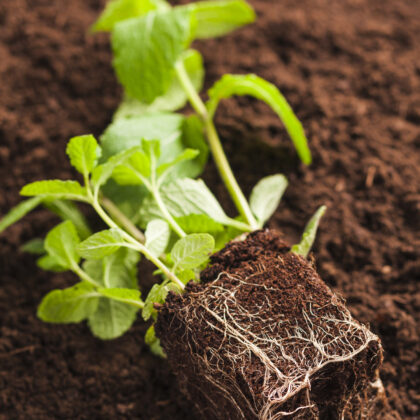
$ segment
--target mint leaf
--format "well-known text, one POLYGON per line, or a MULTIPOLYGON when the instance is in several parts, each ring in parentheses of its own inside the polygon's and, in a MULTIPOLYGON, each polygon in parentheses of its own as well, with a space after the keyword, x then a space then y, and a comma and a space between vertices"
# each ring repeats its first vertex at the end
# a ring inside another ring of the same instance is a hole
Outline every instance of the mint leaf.
POLYGON ((114 170, 112 176, 117 183, 121 185, 141 185, 145 182, 145 178, 147 178, 151 175, 150 161, 149 157, 142 151, 137 151, 124 161, 122 165, 117 166, 114 170))
MULTIPOLYGON (((145 103, 126 95, 115 113, 113 117, 114 121, 118 119, 135 117, 148 113, 163 111, 175 111, 185 106, 188 99, 185 91, 180 84, 177 76, 173 75, 172 80, 168 89, 163 95, 159 96, 150 104, 145 103)), ((182 53, 180 60, 182 60, 186 71, 195 89, 199 91, 202 89, 204 74, 203 60, 201 55, 198 51, 190 49, 182 53)))
POLYGON ((98 306, 98 299, 93 287, 85 282, 81 282, 72 287, 61 290, 53 290, 44 297, 38 308, 37 315, 40 319, 46 322, 59 323, 75 323, 83 321, 94 313, 98 306))
POLYGON ((157 175, 161 175, 167 171, 167 170, 172 168, 176 165, 181 162, 192 160, 199 154, 199 150, 191 149, 187 148, 180 154, 174 159, 172 161, 165 163, 161 165, 157 168, 157 175))
POLYGON ((181 271, 177 272, 177 276, 182 283, 185 284, 192 280, 195 280, 196 276, 194 271, 190 269, 188 269, 181 271))
POLYGON ((77 246, 77 250, 78 254, 84 258, 91 259, 101 259, 104 257, 114 253, 122 246, 127 245, 117 229, 108 229, 96 233, 91 236, 77 246))
POLYGON ((66 199, 71 200, 88 201, 85 189, 76 181, 50 180, 46 180, 42 181, 37 181, 26 185, 21 189, 20 194, 24 196, 40 196, 43 198, 66 199))
POLYGON ((187 177, 195 178, 197 176, 201 174, 208 160, 209 149, 204 136, 204 130, 203 123, 197 115, 191 115, 184 120, 184 123, 182 128, 183 132, 182 136, 185 147, 188 147, 199 151, 199 154, 194 161, 184 163, 183 166, 187 177), (191 170, 187 170, 190 166, 191 170))
POLYGON ((170 234, 170 229, 168 223, 163 220, 159 219, 155 219, 148 223, 145 233, 146 241, 145 245, 152 254, 158 257, 164 252, 169 242, 170 234))
POLYGON ((214 239, 211 235, 203 233, 205 234, 191 234, 177 241, 171 251, 171 256, 176 268, 185 269, 192 269, 198 267, 208 259, 210 254, 214 249, 215 243, 214 239))
POLYGON ((104 31, 112 31, 116 23, 131 18, 143 15, 153 10, 167 9, 169 6, 166 1, 162 0, 110 0, 107 4, 104 10, 97 21, 95 23, 92 28, 93 32, 104 31))
POLYGON ((76 248, 80 241, 75 227, 71 221, 65 221, 54 228, 48 233, 45 239, 45 248, 49 255, 53 257, 59 265, 64 268, 71 269, 80 262, 80 257, 76 251, 76 248))
POLYGON ((261 228, 275 211, 288 184, 286 177, 280 174, 269 176, 261 179, 253 189, 250 198, 250 206, 252 211, 258 220, 261 228))
POLYGON ((63 221, 68 220, 72 221, 76 229, 79 236, 82 240, 85 239, 92 234, 91 230, 85 217, 83 214, 74 203, 70 201, 58 200, 53 201, 44 203, 44 206, 59 216, 63 221))
POLYGON ((1 233, 10 226, 19 220, 35 208, 42 202, 43 198, 41 197, 36 197, 23 201, 9 211, 0 221, 0 233, 1 233))
POLYGON ((37 259, 37 266, 42 269, 46 271, 57 272, 63 272, 68 270, 68 268, 61 265, 59 263, 56 258, 52 256, 47 254, 37 259))
POLYGON ((71 165, 80 173, 86 176, 91 173, 97 162, 97 160, 100 156, 101 152, 99 145, 93 135, 84 135, 71 138, 67 146, 66 152, 69 157, 71 165))
MULTIPOLYGON (((170 214, 176 218, 193 214, 202 214, 206 215, 215 221, 223 224, 229 223, 229 219, 217 200, 202 180, 195 180, 187 178, 183 179, 178 179, 173 182, 163 185, 160 189, 160 195, 170 214)), ((139 218, 144 224, 156 218, 163 218, 160 211, 152 197, 147 197, 139 210, 139 218)))
POLYGON ((44 240, 40 238, 35 238, 23 244, 20 248, 21 251, 36 255, 42 255, 45 253, 44 240))
POLYGON ((138 308, 143 307, 143 303, 140 297, 140 291, 135 289, 121 288, 99 288, 98 291, 102 296, 121 302, 134 306, 138 308))
POLYGON ((170 86, 173 76, 174 67, 182 52, 188 45, 191 39, 190 11, 182 9, 172 9, 167 11, 152 11, 144 16, 123 21, 115 25, 112 38, 112 45, 114 53, 113 64, 118 77, 129 96, 146 103, 151 103, 156 98, 166 92, 170 86))
MULTIPOLYGON (((132 250, 125 248, 120 248, 118 251, 100 260, 86 260, 83 266, 84 270, 94 279, 105 288, 120 288, 137 289, 137 266, 139 259, 139 254, 132 250)), ((88 324, 93 334, 102 339, 111 339, 120 336, 130 328, 135 319, 138 308, 132 306, 125 303, 105 298, 100 298, 98 309, 89 319, 88 324)))
POLYGON ((152 316, 155 320, 157 316, 157 312, 153 305, 156 303, 163 304, 169 291, 179 291, 175 285, 171 283, 167 284, 161 283, 163 284, 154 284, 149 292, 145 301, 143 310, 142 311, 142 316, 145 321, 149 320, 152 316))
POLYGON ((212 234, 221 232, 225 229, 222 224, 215 221, 211 218, 205 214, 188 214, 190 215, 174 218, 183 231, 188 234, 193 233, 210 233, 212 234))
POLYGON ((114 170, 120 165, 127 159, 135 153, 142 150, 138 147, 133 147, 123 151, 122 152, 110 157, 106 162, 102 164, 97 166, 93 171, 91 180, 93 185, 94 185, 95 193, 97 193, 100 187, 106 183, 113 174, 114 170))
POLYGON ((254 22, 255 18, 255 13, 252 8, 247 2, 240 0, 217 0, 215 1, 202 1, 183 6, 192 11, 194 17, 197 25, 195 33, 196 38, 211 38, 224 35, 244 25, 254 22))
POLYGON ((287 101, 277 88, 276 86, 253 74, 247 75, 228 75, 223 76, 209 91, 209 100, 207 104, 208 110, 211 116, 213 116, 220 100, 231 97, 235 95, 249 95, 261 100, 271 107, 281 120, 285 126, 288 133, 293 142, 299 156, 303 163, 307 164, 311 164, 311 155, 303 128, 287 101))
POLYGON ((321 206, 315 213, 309 221, 306 226, 301 239, 300 243, 292 246, 291 252, 298 254, 306 258, 312 246, 316 236, 316 234, 320 220, 325 212, 326 210, 326 206, 321 206))
POLYGON ((124 334, 132 325, 135 320, 138 309, 128 304, 105 298, 101 298, 99 302, 98 307, 95 313, 89 317, 88 324, 91 331, 95 336, 103 340, 114 339, 124 334))
POLYGON ((155 355, 162 358, 166 358, 166 355, 163 350, 160 343, 160 340, 156 337, 155 332, 154 325, 151 325, 148 329, 145 335, 145 342, 149 347, 151 352, 155 355))

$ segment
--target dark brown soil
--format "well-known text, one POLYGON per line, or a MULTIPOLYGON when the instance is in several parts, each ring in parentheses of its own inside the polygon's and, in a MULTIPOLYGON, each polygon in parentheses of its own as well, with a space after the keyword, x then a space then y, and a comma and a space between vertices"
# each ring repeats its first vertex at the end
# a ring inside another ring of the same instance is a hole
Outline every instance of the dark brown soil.
MULTIPOLYGON (((173 372, 177 375, 179 387, 200 413, 197 417, 204 419, 252 420, 282 418, 281 413, 288 413, 289 419, 357 419, 382 420, 385 414, 380 407, 388 414, 389 410, 385 400, 373 402, 358 398, 374 383, 379 383, 378 371, 382 361, 382 350, 379 338, 352 319, 342 302, 322 281, 309 261, 291 252, 277 231, 266 230, 252 233, 243 241, 230 242, 223 250, 211 257, 212 266, 203 271, 201 284, 189 283, 183 295, 171 293, 160 310, 155 330, 166 353, 173 372), (350 400, 357 404, 349 405, 350 400)), ((398 415, 390 415, 389 419, 399 419, 398 415)))
MULTIPOLYGON (((273 114, 263 105, 244 99, 226 102, 218 114, 218 123, 234 168, 247 192, 262 175, 283 171, 289 176, 290 186, 270 226, 284 231, 291 243, 297 238, 310 215, 321 203, 329 206, 314 250, 320 275, 335 291, 343 296, 356 319, 366 323, 380 336, 385 351, 382 377, 392 405, 404 419, 420 419, 419 330, 420 295, 417 284, 420 274, 420 193, 419 189, 420 141, 420 2, 409 0, 345 0, 337 2, 322 0, 253 0, 259 16, 258 23, 227 38, 199 45, 208 66, 208 84, 225 72, 255 72, 279 85, 305 125, 314 155, 314 163, 308 169, 298 165, 286 135, 273 114)), ((36 269, 33 258, 17 251, 20 243, 34 236, 41 236, 55 223, 45 211, 39 211, 0 237, 0 419, 43 419, 66 418, 89 419, 123 418, 156 419, 194 419, 189 406, 178 390, 166 364, 149 355, 142 339, 145 329, 139 321, 127 336, 104 344, 91 337, 86 326, 52 326, 41 323, 34 317, 38 301, 49 289, 71 284, 72 276, 45 274, 36 269)), ((13 0, 0 0, 0 214, 19 201, 18 192, 23 183, 47 177, 69 178, 72 174, 63 149, 68 137, 87 132, 101 134, 121 96, 110 67, 109 45, 105 36, 91 37, 87 32, 104 0, 13 0)), ((226 205, 231 206, 211 164, 205 177, 226 205)), ((150 272, 141 273, 141 284, 150 285, 150 272)))

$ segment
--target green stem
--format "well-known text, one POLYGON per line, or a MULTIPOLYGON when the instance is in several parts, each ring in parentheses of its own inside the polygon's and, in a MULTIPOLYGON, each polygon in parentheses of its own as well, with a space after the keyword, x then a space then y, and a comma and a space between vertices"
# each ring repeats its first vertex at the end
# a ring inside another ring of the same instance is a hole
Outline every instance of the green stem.
POLYGON ((79 265, 75 264, 72 268, 72 271, 76 274, 83 280, 87 282, 96 287, 100 287, 100 284, 98 283, 87 274, 79 265))
POLYGON ((143 233, 124 215, 112 201, 105 197, 102 197, 100 201, 101 204, 120 225, 125 229, 136 239, 141 243, 145 243, 145 237, 143 233))
POLYGON ((258 224, 253 214, 245 197, 236 180, 225 154, 220 140, 212 119, 208 114, 206 106, 199 96, 188 75, 182 62, 180 60, 175 67, 177 76, 182 86, 185 91, 192 106, 199 116, 203 120, 208 142, 220 175, 228 190, 239 212, 247 222, 253 231, 259 228, 258 224))
POLYGON ((111 228, 117 229, 119 232, 127 242, 133 245, 132 247, 141 253, 150 261, 164 273, 169 279, 173 281, 183 290, 185 287, 183 283, 177 278, 175 274, 170 271, 168 267, 152 254, 150 252, 145 246, 134 238, 124 230, 117 225, 114 221, 102 208, 96 199, 93 199, 91 204, 95 210, 105 223, 111 228))

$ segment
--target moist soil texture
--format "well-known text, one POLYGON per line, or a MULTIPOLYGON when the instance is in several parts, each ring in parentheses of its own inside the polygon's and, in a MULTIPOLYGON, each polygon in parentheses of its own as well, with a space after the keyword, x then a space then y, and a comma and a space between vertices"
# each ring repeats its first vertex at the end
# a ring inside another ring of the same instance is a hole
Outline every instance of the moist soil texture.
MULTIPOLYGON (((171 293, 160 310, 156 325, 156 331, 173 371, 177 376, 180 388, 204 419, 258 420, 279 419, 285 417, 293 419, 381 419, 390 412, 383 395, 368 401, 362 395, 375 383, 382 388, 378 373, 382 360, 382 350, 379 338, 352 318, 341 299, 330 290, 320 278, 310 262, 298 255, 291 253, 278 232, 268 230, 251 233, 245 240, 231 242, 222 250, 211 257, 211 266, 202 272, 200 284, 190 282, 183 295, 171 293)), ((400 419, 393 414, 389 419, 400 419)))
MULTIPOLYGON (((409 0, 344 0, 336 3, 324 0, 250 0, 258 13, 258 22, 223 39, 198 43, 207 64, 207 87, 225 72, 241 73, 254 72, 274 82, 286 96, 305 127, 315 159, 310 168, 300 165, 281 124, 266 106, 245 98, 223 102, 216 121, 234 169, 247 194, 261 176, 283 171, 291 183, 269 227, 283 231, 289 243, 295 243, 311 214, 321 203, 328 206, 314 249, 318 272, 329 287, 344 298, 353 316, 370 327, 380 337, 384 350, 382 377, 391 405, 405 419, 420 419, 419 331, 420 295, 417 282, 420 276, 420 193, 419 189, 420 141, 420 2, 409 0)), ((103 343, 92 337, 85 325, 58 326, 41 323, 34 314, 41 297, 51 289, 72 284, 72 275, 45 273, 36 268, 34 258, 19 252, 19 245, 30 238, 42 236, 58 221, 40 209, 0 236, 0 419, 184 419, 197 419, 169 371, 169 366, 149 354, 142 338, 146 328, 139 319, 130 332, 118 340, 103 343)), ((122 94, 113 74, 107 35, 91 36, 87 30, 103 6, 104 0, 13 0, 0 0, 0 215, 19 202, 18 191, 24 183, 45 178, 68 178, 74 175, 65 155, 65 144, 70 137, 89 132, 99 135, 109 122, 122 94)), ((211 162, 204 177, 228 209, 233 208, 211 162)), ((145 291, 152 283, 152 267, 145 267, 138 277, 145 291)))

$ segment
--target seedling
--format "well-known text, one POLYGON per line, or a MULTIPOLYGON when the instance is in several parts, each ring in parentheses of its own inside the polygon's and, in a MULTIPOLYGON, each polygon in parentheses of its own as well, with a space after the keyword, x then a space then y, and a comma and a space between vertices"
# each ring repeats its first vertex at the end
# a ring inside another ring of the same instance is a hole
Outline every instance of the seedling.
MULTIPOLYGON (((22 188, 21 195, 31 197, 10 211, 0 223, 0 232, 42 203, 65 220, 49 232, 44 240, 31 241, 23 247, 27 251, 41 254, 37 264, 44 269, 54 271, 71 270, 81 281, 68 289, 51 291, 43 300, 38 309, 38 316, 46 322, 65 323, 86 321, 95 336, 104 339, 114 338, 124 333, 132 324, 140 309, 145 321, 158 316, 154 304, 163 303, 169 290, 181 292, 189 280, 199 281, 199 272, 207 265, 209 255, 240 234, 261 228, 275 210, 287 185, 284 175, 272 175, 260 181, 253 190, 248 203, 237 182, 225 155, 214 124, 214 117, 220 100, 237 95, 249 95, 264 101, 276 112, 284 124, 303 162, 309 165, 311 158, 302 126, 284 98, 275 86, 255 75, 224 75, 208 92, 208 100, 204 103, 199 94, 205 73, 200 52, 188 48, 194 39, 209 38, 223 35, 254 20, 255 14, 250 6, 242 0, 208 1, 173 7, 161 0, 112 0, 93 27, 93 31, 111 31, 116 73, 125 90, 125 97, 115 114, 113 121, 101 137, 101 144, 91 135, 75 137, 68 142, 67 151, 71 164, 81 175, 83 182, 55 180, 37 181, 22 188), (197 178, 204 168, 209 147, 221 176, 239 212, 238 218, 229 218, 204 182, 197 178), (137 265, 141 255, 157 266, 156 276, 162 280, 154 285, 148 295, 142 299, 137 282, 137 265), (89 204, 108 227, 94 234, 74 202, 89 204), (187 117, 174 112, 184 106, 188 100, 196 114, 187 117)), ((306 255, 311 247, 322 208, 309 225, 301 244, 294 246, 293 251, 306 255)), ((145 339, 156 353, 163 354, 150 327, 145 339)))

